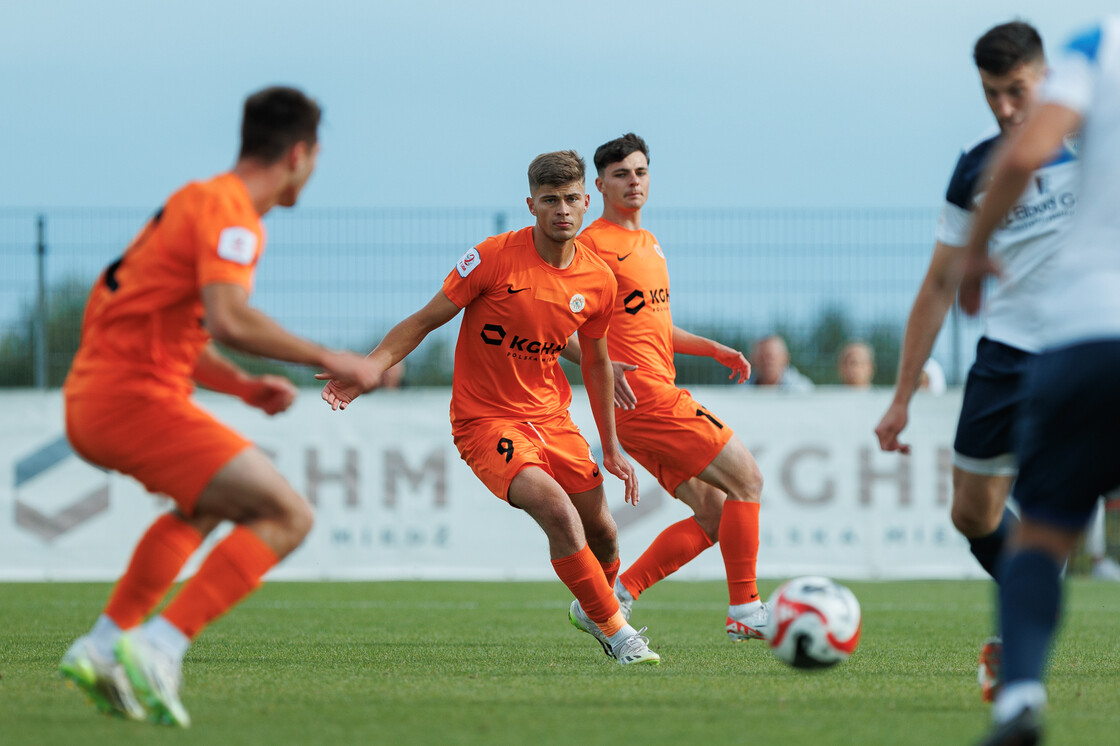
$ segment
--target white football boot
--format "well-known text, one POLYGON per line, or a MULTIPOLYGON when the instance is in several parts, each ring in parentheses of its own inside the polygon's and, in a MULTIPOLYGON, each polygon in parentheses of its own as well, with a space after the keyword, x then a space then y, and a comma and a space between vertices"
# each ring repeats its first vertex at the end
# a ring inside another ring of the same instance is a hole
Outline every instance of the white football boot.
POLYGON ((610 657, 614 657, 609 640, 592 620, 585 613, 577 599, 572 602, 569 609, 569 621, 576 628, 593 636, 603 648, 605 654, 610 657))
POLYGON ((135 693, 123 667, 116 659, 107 659, 100 654, 87 635, 77 639, 66 652, 59 666, 60 674, 79 688, 99 711, 133 720, 144 721, 147 717, 146 712, 135 693))
POLYGON ((751 639, 768 639, 770 635, 771 619, 770 608, 763 602, 756 610, 749 614, 739 618, 728 615, 726 622, 726 631, 732 642, 739 642, 751 639))
POLYGON ((645 664, 660 665, 660 656, 649 648, 649 641, 643 634, 647 628, 643 627, 635 634, 631 635, 613 648, 613 657, 622 665, 645 664))
POLYGON ((190 717, 179 698, 179 689, 181 682, 181 667, 178 661, 150 643, 141 630, 123 633, 116 646, 116 653, 137 693, 149 711, 149 719, 153 722, 187 728, 190 724, 190 717))

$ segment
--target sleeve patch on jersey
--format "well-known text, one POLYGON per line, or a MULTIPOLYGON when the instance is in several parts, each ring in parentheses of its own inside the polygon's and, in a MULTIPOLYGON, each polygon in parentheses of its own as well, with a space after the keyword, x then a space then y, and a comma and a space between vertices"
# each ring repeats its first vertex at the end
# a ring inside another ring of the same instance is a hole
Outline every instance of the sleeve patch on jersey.
POLYGON ((478 267, 481 261, 481 257, 476 249, 472 248, 466 252, 456 265, 456 269, 461 277, 465 278, 478 267))
POLYGON ((257 235, 252 231, 243 227, 234 226, 223 229, 219 237, 217 252, 219 257, 246 266, 251 265, 256 256, 258 241, 257 235))

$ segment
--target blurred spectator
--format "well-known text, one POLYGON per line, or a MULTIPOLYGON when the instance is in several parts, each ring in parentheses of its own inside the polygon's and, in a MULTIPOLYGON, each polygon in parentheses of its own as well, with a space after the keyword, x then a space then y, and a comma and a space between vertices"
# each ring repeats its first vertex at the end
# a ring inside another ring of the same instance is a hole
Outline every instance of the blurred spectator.
POLYGON ((752 376, 748 385, 759 386, 772 386, 784 391, 800 392, 812 390, 815 384, 790 365, 789 352, 785 342, 780 335, 771 335, 755 342, 751 351, 752 376))
POLYGON ((917 390, 926 391, 934 395, 939 395, 944 393, 946 389, 946 378, 942 368, 933 358, 929 358, 922 367, 917 388, 917 390))
POLYGON ((838 356, 837 368, 841 384, 845 386, 857 388, 867 388, 871 386, 875 370, 873 349, 868 343, 857 340, 845 344, 838 356))

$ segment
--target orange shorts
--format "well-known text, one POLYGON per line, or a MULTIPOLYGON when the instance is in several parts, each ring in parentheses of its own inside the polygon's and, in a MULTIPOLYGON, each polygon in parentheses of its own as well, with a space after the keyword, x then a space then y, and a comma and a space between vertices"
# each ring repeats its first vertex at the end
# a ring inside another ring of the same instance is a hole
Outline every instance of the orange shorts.
POLYGON ((134 477, 150 491, 171 497, 185 514, 191 515, 198 496, 220 469, 252 443, 187 400, 175 398, 134 398, 74 396, 66 398, 65 406, 67 435, 75 452, 90 463, 134 477))
POLYGON ((508 501, 509 486, 515 476, 527 467, 538 466, 554 478, 566 493, 575 494, 588 491, 602 484, 603 478, 587 443, 566 411, 545 423, 533 423, 494 418, 475 419, 456 424, 453 430, 455 444, 462 458, 490 491, 500 498, 508 501))
POLYGON ((716 457, 733 436, 733 430, 694 400, 687 390, 674 388, 635 410, 616 410, 616 424, 619 440, 624 450, 653 475, 671 496, 682 483, 700 474, 716 457))

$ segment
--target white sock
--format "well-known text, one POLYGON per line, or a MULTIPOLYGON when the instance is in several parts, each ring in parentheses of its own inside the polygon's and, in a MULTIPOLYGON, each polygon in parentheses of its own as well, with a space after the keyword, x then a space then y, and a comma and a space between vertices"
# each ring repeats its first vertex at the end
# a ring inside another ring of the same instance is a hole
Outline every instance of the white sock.
POLYGON ((1004 723, 1016 717, 1024 710, 1028 708, 1037 711, 1044 709, 1047 701, 1046 690, 1041 682, 1033 680, 1022 680, 1004 684, 1001 688, 992 709, 993 722, 1004 723))
POLYGON ((177 662, 181 662, 190 644, 190 639, 162 616, 155 616, 146 623, 143 627, 144 634, 153 646, 172 657, 177 662))
POLYGON ((110 661, 115 659, 114 647, 122 632, 121 628, 109 617, 102 613, 87 636, 94 647, 101 656, 110 661))
POLYGON ((630 624, 625 624, 616 634, 608 638, 610 644, 613 650, 624 641, 630 637, 637 634, 637 632, 630 624))
POLYGON ((762 603, 759 599, 746 604, 730 605, 728 615, 734 619, 741 619, 755 612, 762 607, 762 603))

